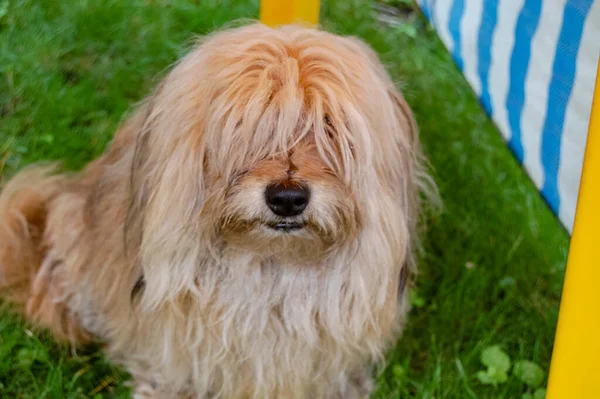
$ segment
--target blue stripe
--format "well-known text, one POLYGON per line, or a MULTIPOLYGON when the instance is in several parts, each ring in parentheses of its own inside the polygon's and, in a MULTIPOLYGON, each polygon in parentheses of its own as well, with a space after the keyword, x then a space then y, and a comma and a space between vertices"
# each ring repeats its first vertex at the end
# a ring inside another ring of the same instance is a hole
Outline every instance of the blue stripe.
POLYGON ((593 1, 589 0, 569 0, 565 7, 562 25, 557 45, 551 81, 549 86, 546 116, 542 134, 541 151, 541 160, 545 175, 544 182, 541 192, 556 214, 560 206, 560 199, 558 191, 558 172, 560 161, 560 152, 564 122, 566 110, 571 94, 576 73, 576 61, 585 20, 593 1))
POLYGON ((432 19, 428 0, 423 0, 421 6, 422 11, 427 20, 433 25, 434 25, 434 21, 432 19))
POLYGON ((460 70, 464 69, 463 68, 463 61, 462 57, 460 26, 461 22, 464 12, 464 0, 454 0, 450 12, 449 17, 448 28, 453 41, 452 55, 454 59, 460 70))
POLYGON ((541 12, 542 0, 526 0, 518 18, 515 30, 515 43, 511 57, 509 74, 510 78, 509 90, 507 94, 506 102, 506 106, 511 133, 511 137, 509 145, 519 162, 522 163, 524 154, 520 122, 525 100, 525 84, 531 53, 531 41, 537 29, 541 12))
POLYGON ((488 114, 492 116, 493 112, 489 90, 489 73, 491 65, 491 52, 494 32, 497 22, 497 13, 499 1, 483 1, 483 7, 481 23, 478 35, 478 71, 481 84, 481 91, 480 102, 488 114))

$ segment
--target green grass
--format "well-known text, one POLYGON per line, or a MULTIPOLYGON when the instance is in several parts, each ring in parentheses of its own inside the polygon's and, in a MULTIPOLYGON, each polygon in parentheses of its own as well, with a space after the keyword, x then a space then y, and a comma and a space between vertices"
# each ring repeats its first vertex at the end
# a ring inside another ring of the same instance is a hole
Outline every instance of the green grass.
MULTIPOLYGON (((389 355, 387 365, 378 372, 376 398, 520 398, 527 388, 510 372, 507 382, 495 386, 481 384, 474 375, 484 367, 479 360, 483 348, 497 344, 514 360, 533 360, 548 372, 569 238, 507 149, 434 33, 419 19, 416 38, 406 34, 406 30, 384 27, 373 21, 367 2, 339 0, 323 2, 323 26, 336 32, 361 36, 379 52, 394 77, 401 83, 421 127, 421 136, 445 205, 444 214, 430 222, 410 321, 403 339, 389 355)), ((258 1, 228 0, 108 0, 7 0, 0 0, 0 169, 6 177, 30 162, 48 159, 61 159, 68 168, 77 169, 102 152, 123 114, 150 91, 171 63, 186 51, 194 34, 204 34, 237 18, 257 18, 258 1)), ((122 381, 127 375, 107 363, 97 351, 74 354, 67 348, 57 346, 44 334, 32 334, 16 317, 4 312, 0 318, 0 398, 126 398, 129 394, 122 381)))

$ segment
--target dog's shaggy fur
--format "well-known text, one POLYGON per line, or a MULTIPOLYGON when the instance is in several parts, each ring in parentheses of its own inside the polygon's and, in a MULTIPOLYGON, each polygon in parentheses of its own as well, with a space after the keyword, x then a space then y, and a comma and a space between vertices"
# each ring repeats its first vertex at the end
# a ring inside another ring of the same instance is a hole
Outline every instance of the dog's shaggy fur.
POLYGON ((257 24, 213 34, 181 60, 131 118, 124 123, 106 152, 76 176, 57 174, 49 167, 34 167, 21 172, 4 187, 0 200, 0 293, 21 308, 30 321, 77 345, 100 339, 109 357, 127 368, 134 375, 137 397, 166 398, 364 398, 370 388, 368 365, 381 359, 383 351, 397 338, 407 309, 405 287, 413 268, 421 173, 417 134, 411 111, 373 52, 358 40, 300 27, 269 28, 257 24), (311 199, 303 213, 290 217, 277 216, 265 203, 265 189, 273 183, 308 187, 311 199), (278 223, 295 228, 274 229, 278 223))

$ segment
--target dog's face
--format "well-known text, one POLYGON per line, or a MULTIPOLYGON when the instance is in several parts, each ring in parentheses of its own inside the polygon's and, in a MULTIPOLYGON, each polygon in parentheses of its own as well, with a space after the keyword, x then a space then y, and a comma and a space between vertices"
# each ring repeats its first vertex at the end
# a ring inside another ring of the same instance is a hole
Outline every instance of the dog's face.
MULTIPOLYGON (((350 238, 357 233, 361 223, 359 209, 352 189, 319 151, 317 140, 313 131, 308 133, 284 153, 248 161, 247 167, 235 171, 226 183, 227 189, 223 199, 219 227, 220 233, 228 242, 243 246, 248 249, 276 252, 291 251, 295 255, 313 255, 350 238)), ((333 138, 328 137, 329 145, 334 145, 333 138)), ((338 145, 350 147, 346 142, 338 145)))
POLYGON ((227 245, 267 255, 277 255, 293 259, 299 257, 319 257, 356 239, 365 228, 398 224, 408 230, 413 218, 416 161, 415 134, 410 112, 373 52, 356 40, 308 29, 284 28, 276 31, 260 24, 215 34, 181 61, 164 81, 148 104, 147 116, 138 139, 134 167, 137 171, 138 201, 148 203, 145 230, 166 230, 166 224, 179 231, 216 237, 227 245))

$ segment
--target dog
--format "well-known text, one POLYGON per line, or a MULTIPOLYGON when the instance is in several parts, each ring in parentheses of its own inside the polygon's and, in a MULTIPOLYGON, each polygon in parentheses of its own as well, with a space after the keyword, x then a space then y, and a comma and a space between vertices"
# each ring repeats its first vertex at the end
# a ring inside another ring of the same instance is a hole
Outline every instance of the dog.
POLYGON ((106 151, 79 173, 61 173, 54 165, 29 166, 5 184, 0 197, 0 293, 36 327, 50 330, 57 339, 79 346, 99 340, 109 358, 131 372, 135 398, 364 398, 372 390, 371 367, 381 362, 387 349, 398 340, 408 311, 406 290, 414 274, 421 198, 427 181, 414 116, 374 51, 358 39, 298 26, 271 28, 255 23, 210 34, 182 58, 118 130, 106 151))

